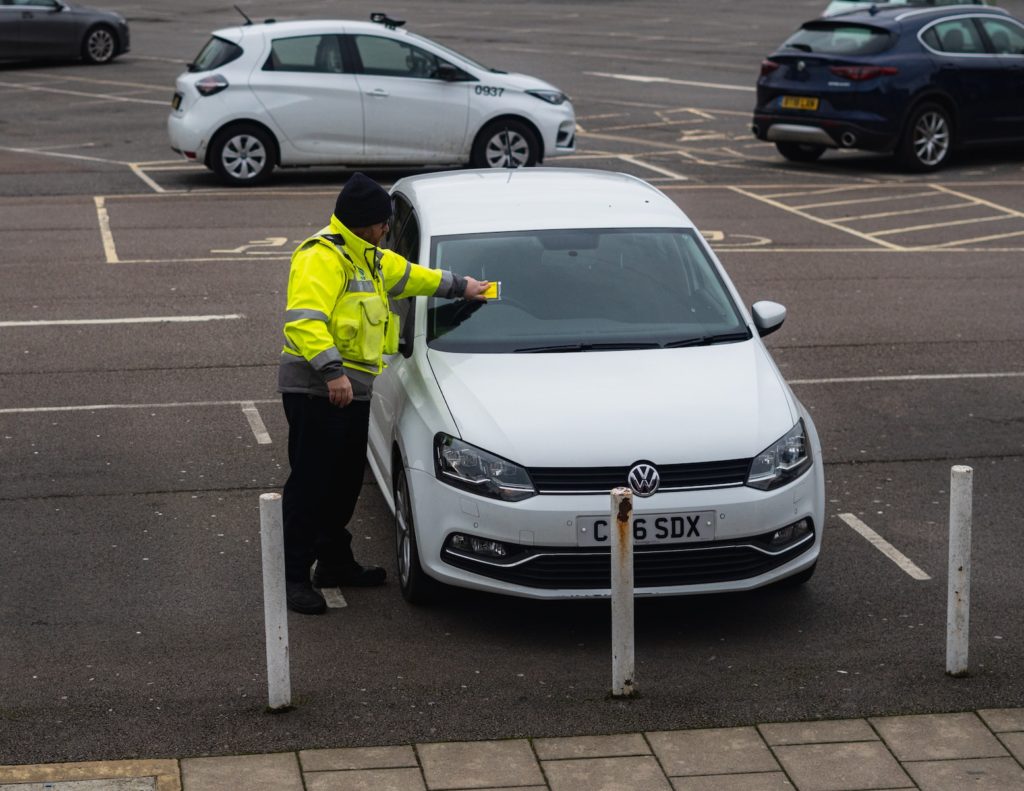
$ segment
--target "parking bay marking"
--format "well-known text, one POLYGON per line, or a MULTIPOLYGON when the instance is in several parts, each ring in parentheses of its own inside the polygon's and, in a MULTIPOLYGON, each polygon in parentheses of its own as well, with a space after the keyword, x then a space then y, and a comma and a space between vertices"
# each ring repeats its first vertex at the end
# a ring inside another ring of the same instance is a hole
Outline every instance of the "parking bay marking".
POLYGON ((38 326, 98 325, 152 323, 189 323, 228 320, 237 320, 245 318, 244 314, 221 314, 213 315, 173 316, 94 319, 27 320, 0 322, 0 328, 38 326))
POLYGON ((272 440, 254 402, 248 401, 242 403, 241 407, 243 413, 247 419, 258 444, 271 444, 272 440))
POLYGON ((839 518, 858 533, 915 580, 922 581, 931 580, 930 576, 853 514, 846 513, 839 514, 839 518))

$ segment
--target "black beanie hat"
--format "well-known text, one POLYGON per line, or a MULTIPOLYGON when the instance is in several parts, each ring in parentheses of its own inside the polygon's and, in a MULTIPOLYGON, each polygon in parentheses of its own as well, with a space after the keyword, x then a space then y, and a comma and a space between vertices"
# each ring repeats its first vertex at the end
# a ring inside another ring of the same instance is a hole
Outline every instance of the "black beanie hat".
POLYGON ((345 184, 337 199, 334 212, 335 217, 348 228, 365 228, 389 220, 392 214, 392 203, 389 194, 379 185, 361 172, 355 172, 345 184))

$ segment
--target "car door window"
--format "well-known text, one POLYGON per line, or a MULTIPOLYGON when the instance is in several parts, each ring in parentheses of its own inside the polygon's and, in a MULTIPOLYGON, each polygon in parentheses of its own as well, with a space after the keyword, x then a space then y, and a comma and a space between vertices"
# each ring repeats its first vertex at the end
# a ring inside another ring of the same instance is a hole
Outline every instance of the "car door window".
POLYGON ((354 39, 363 73, 373 75, 418 78, 435 78, 440 61, 438 57, 420 48, 393 39, 369 35, 355 35, 354 39))
POLYGON ((1017 25, 995 19, 983 18, 980 23, 988 37, 996 54, 1007 55, 1024 55, 1024 29, 1017 25))
POLYGON ((338 36, 329 34, 276 39, 271 42, 271 53, 263 67, 264 71, 279 71, 317 73, 345 73, 345 68, 338 36))
MULTIPOLYGON (((417 218, 410 204, 400 195, 396 195, 394 200, 395 208, 392 233, 394 243, 389 245, 392 250, 413 263, 419 257, 420 235, 417 218)), ((401 351, 406 356, 411 354, 414 331, 414 317, 415 301, 409 298, 391 300, 392 310, 399 316, 402 345, 401 351)))
POLYGON ((10 0, 10 5, 19 6, 25 6, 37 8, 54 10, 59 7, 57 0, 10 0))
POLYGON ((977 29, 970 18, 963 18, 938 23, 932 28, 935 32, 938 42, 940 51, 951 54, 985 54, 985 49, 977 29))

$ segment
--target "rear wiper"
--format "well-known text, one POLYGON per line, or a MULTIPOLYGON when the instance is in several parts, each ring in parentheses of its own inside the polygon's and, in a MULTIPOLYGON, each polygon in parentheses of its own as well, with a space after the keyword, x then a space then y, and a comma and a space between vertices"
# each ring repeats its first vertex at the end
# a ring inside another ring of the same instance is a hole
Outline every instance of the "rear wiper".
POLYGON ((791 48, 796 49, 807 52, 811 52, 813 51, 811 46, 807 44, 803 43, 795 43, 787 45, 791 48))
POLYGON ((582 343, 516 348, 513 352, 520 353, 547 353, 580 352, 612 350, 649 349, 659 348, 659 344, 654 342, 607 342, 605 343, 582 343))
POLYGON ((697 336, 670 342, 664 344, 664 348, 676 348, 696 346, 705 346, 714 344, 749 340, 751 336, 749 331, 738 332, 722 333, 717 335, 697 336))

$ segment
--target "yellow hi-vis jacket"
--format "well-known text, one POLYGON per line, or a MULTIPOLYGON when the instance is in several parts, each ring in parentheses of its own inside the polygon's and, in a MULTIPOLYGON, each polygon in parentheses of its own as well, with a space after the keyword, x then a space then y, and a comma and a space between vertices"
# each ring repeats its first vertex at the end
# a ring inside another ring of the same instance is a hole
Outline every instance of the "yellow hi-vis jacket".
POLYGON ((326 382, 347 373, 351 377, 355 398, 369 398, 373 378, 384 369, 383 355, 398 351, 399 321, 390 304, 390 299, 422 295, 427 296, 460 297, 465 289, 465 279, 443 270, 431 269, 410 262, 393 251, 380 249, 356 236, 333 215, 329 225, 300 244, 292 256, 284 328, 285 342, 279 366, 279 391, 327 396, 326 382))

